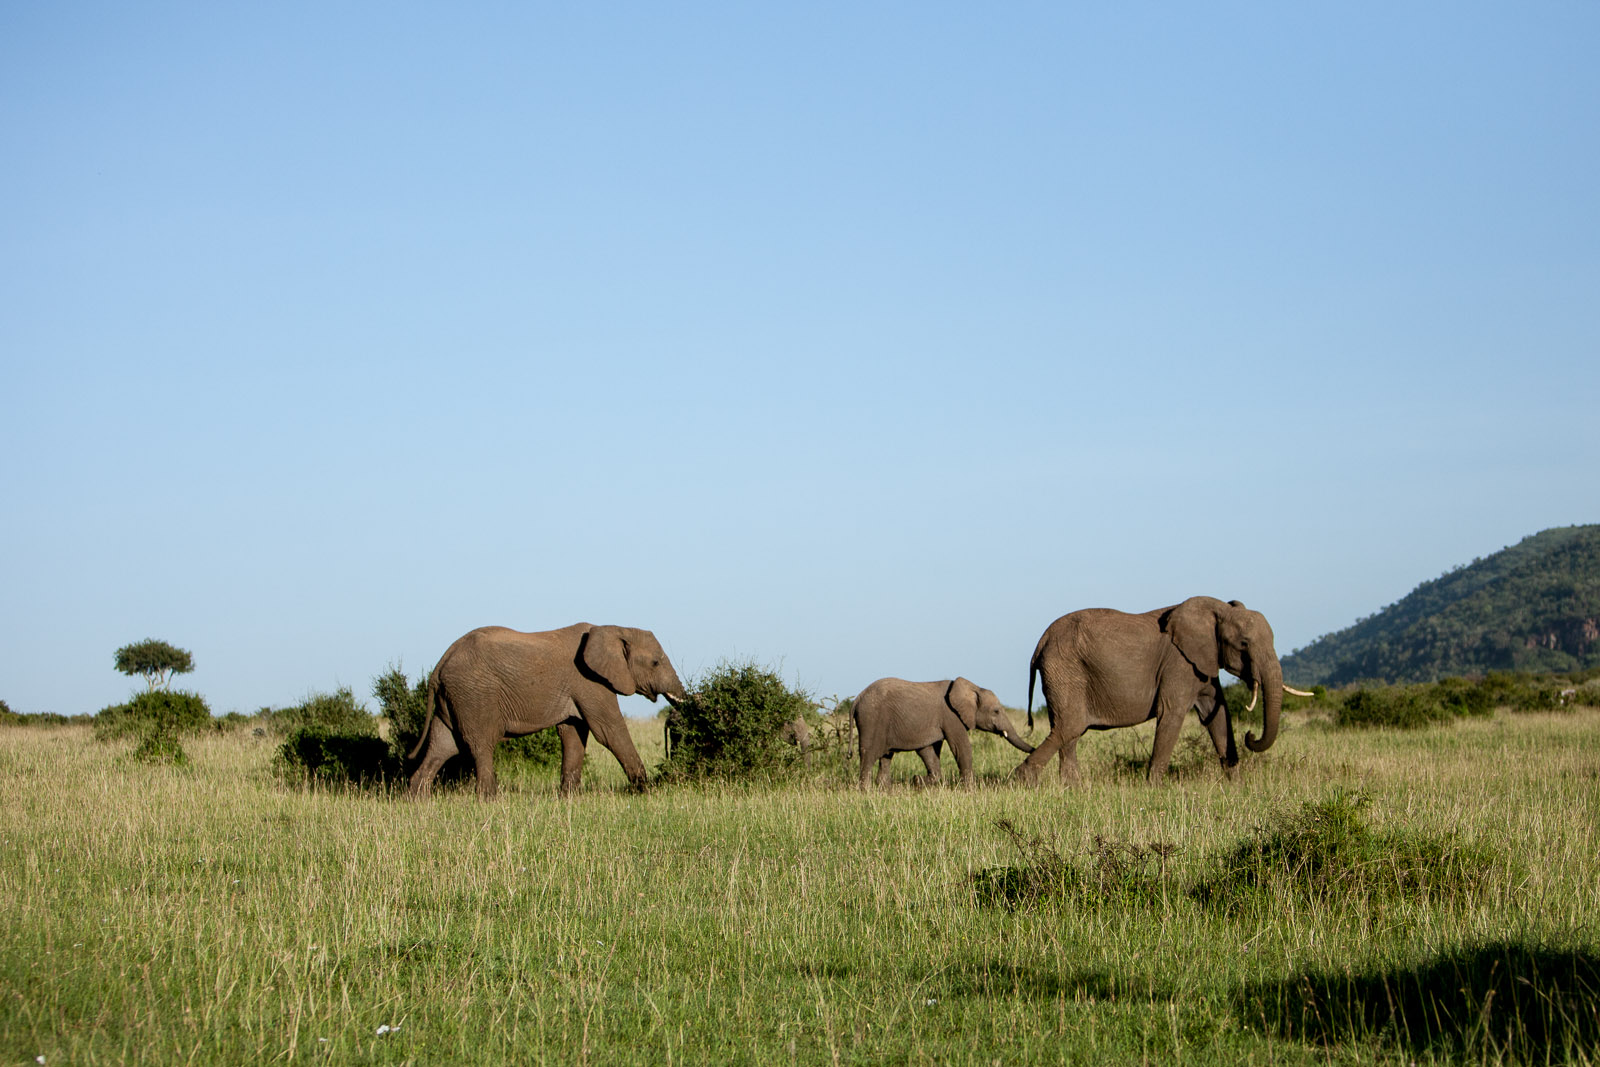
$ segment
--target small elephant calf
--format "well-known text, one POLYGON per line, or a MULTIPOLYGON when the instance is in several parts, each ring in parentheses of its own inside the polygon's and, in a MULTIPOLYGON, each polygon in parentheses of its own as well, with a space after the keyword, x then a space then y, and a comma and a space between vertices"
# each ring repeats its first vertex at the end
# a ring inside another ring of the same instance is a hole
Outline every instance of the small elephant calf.
POLYGON ((957 762, 961 785, 972 784, 972 752, 968 731, 975 728, 999 734, 1020 750, 1030 754, 1034 747, 1022 741, 999 698, 990 690, 977 687, 965 678, 915 683, 897 678, 881 678, 865 688, 853 703, 861 766, 860 787, 867 788, 873 763, 879 764, 878 781, 880 788, 888 785, 891 759, 895 752, 917 751, 933 780, 940 780, 939 756, 943 743, 948 740, 957 762))

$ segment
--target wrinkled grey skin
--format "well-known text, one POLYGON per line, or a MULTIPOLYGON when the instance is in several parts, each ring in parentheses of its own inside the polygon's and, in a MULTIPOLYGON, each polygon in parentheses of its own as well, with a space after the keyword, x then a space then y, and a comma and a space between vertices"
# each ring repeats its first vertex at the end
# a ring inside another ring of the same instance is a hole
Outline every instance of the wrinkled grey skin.
POLYGON ((1209 597, 1195 597, 1173 606, 1137 615, 1103 608, 1073 612, 1055 621, 1040 638, 1029 668, 1030 727, 1035 674, 1041 681, 1051 721, 1051 733, 1017 769, 1017 777, 1032 781, 1053 755, 1060 754, 1060 778, 1065 784, 1079 780, 1076 745, 1085 732, 1158 720, 1147 780, 1153 784, 1164 778, 1185 713, 1195 706, 1209 733, 1225 773, 1236 776, 1238 760, 1230 716, 1222 697, 1221 670, 1229 671, 1248 685, 1261 684, 1265 694, 1263 736, 1246 733, 1245 745, 1255 752, 1266 751, 1276 740, 1282 701, 1282 673, 1267 619, 1237 601, 1225 602, 1209 597))
POLYGON ((474 629, 452 644, 433 671, 428 688, 429 722, 409 758, 424 754, 408 785, 412 797, 426 796, 440 767, 463 749, 474 759, 479 797, 486 800, 497 794, 492 751, 501 738, 528 734, 554 726, 562 744, 561 794, 569 793, 579 785, 586 741, 590 732, 615 755, 635 789, 646 785, 646 771, 629 734, 616 697, 637 694, 681 701, 683 688, 670 661, 650 630, 580 623, 557 630, 527 633, 496 626, 474 629))
POLYGON ((1021 751, 1032 752, 1032 747, 1022 741, 997 695, 960 677, 953 680, 914 682, 896 678, 880 678, 861 692, 853 706, 860 758, 860 786, 867 789, 874 761, 878 764, 878 787, 888 785, 893 753, 914 750, 921 757, 932 781, 941 780, 939 758, 944 742, 949 742, 957 762, 961 784, 972 784, 972 752, 968 731, 975 728, 999 734, 1021 751))

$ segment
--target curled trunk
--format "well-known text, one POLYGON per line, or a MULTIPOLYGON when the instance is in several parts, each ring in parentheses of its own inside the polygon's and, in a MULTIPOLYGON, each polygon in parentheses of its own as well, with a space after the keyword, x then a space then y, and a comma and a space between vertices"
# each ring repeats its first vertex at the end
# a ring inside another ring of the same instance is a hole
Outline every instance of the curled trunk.
POLYGON ((1262 664, 1259 681, 1264 691, 1263 722, 1263 732, 1259 740, 1254 733, 1247 732, 1244 743, 1253 752, 1264 752, 1275 742, 1278 731, 1283 695, 1282 675, 1281 668, 1275 658, 1262 664))

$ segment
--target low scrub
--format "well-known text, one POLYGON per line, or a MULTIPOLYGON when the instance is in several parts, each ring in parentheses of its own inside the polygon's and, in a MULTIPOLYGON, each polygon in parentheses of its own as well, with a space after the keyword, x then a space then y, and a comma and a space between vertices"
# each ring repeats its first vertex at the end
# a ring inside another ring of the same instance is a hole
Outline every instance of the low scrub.
POLYGON ((1380 905, 1395 900, 1474 896, 1497 868, 1496 858, 1486 850, 1461 843, 1452 835, 1433 835, 1411 828, 1380 833, 1370 828, 1362 811, 1368 805, 1365 796, 1339 791, 1327 800, 1307 803, 1295 811, 1278 816, 1216 859, 1210 872, 1195 885, 1191 894, 1201 903, 1231 912, 1256 907, 1272 909, 1287 895, 1348 904, 1380 905))
POLYGON ((1420 728, 1464 717, 1488 717, 1501 707, 1514 712, 1556 710, 1600 703, 1600 690, 1587 683, 1587 675, 1560 676, 1503 673, 1496 672, 1479 679, 1447 678, 1423 685, 1365 686, 1350 689, 1333 698, 1338 726, 1359 728, 1382 727, 1408 729, 1420 728))
MULTIPOLYGON (((0 700, 0 727, 11 726, 57 726, 73 724, 75 718, 51 712, 23 713, 14 712, 5 701, 0 700)), ((79 717, 76 721, 86 721, 79 717)))
POLYGON ((106 741, 148 736, 153 733, 162 733, 175 738, 185 734, 196 735, 213 730, 214 724, 207 702, 198 694, 180 690, 170 691, 157 689, 139 693, 126 703, 105 707, 94 718, 95 739, 106 741))
POLYGON ((331 693, 312 693, 299 705, 270 713, 270 729, 286 734, 273 763, 281 779, 297 784, 364 786, 384 783, 399 776, 400 768, 389 743, 379 735, 378 720, 356 701, 348 686, 331 693))
POLYGON ((399 778, 401 769, 388 743, 375 732, 364 734, 314 725, 305 725, 294 730, 279 749, 275 766, 281 778, 303 784, 354 786, 380 785, 399 778))
POLYGON ((770 777, 792 772, 802 763, 799 749, 784 738, 784 727, 811 715, 815 704, 808 694, 788 688, 773 670, 751 663, 723 663, 700 679, 690 681, 685 699, 672 710, 667 726, 672 748, 660 771, 667 779, 744 778, 770 777))
POLYGON ((299 705, 273 710, 264 709, 256 716, 269 731, 286 737, 304 727, 316 727, 331 733, 342 733, 361 736, 377 734, 377 720, 364 705, 357 701, 349 687, 340 687, 332 693, 310 693, 299 705))
POLYGON ((1018 865, 985 867, 973 875, 974 892, 978 903, 1013 910, 1050 901, 1069 900, 1076 905, 1118 904, 1145 905, 1160 902, 1169 896, 1168 860, 1178 852, 1177 846, 1167 843, 1138 844, 1095 835, 1085 854, 1078 861, 1063 854, 1057 846, 1038 835, 1028 834, 1006 819, 994 825, 1009 838, 1020 858, 1018 865))

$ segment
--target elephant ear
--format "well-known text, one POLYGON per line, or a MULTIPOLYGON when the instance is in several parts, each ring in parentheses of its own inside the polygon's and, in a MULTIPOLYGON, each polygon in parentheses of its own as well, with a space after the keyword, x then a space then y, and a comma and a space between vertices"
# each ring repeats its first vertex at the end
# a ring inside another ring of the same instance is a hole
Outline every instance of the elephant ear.
POLYGON ((1161 619, 1161 625, 1179 651, 1199 674, 1207 678, 1217 678, 1220 672, 1217 630, 1218 620, 1213 601, 1203 596, 1189 599, 1169 610, 1161 619))
POLYGON ((619 628, 611 626, 595 626, 585 634, 580 650, 580 657, 584 665, 592 672, 606 682, 609 687, 619 695, 628 696, 636 692, 633 676, 628 664, 626 644, 619 628))
POLYGON ((959 677, 950 684, 946 694, 946 702, 966 728, 970 730, 975 726, 978 707, 978 688, 971 682, 963 677, 959 677))

